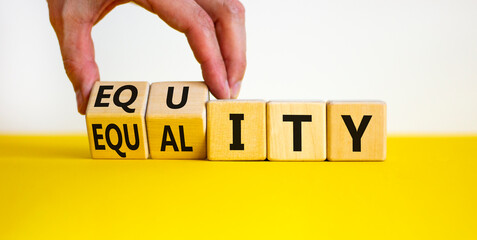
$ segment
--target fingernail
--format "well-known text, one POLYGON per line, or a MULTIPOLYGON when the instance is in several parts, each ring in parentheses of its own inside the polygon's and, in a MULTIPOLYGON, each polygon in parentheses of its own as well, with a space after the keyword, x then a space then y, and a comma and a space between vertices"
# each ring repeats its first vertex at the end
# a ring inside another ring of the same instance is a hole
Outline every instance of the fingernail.
POLYGON ((239 81, 235 83, 231 88, 231 97, 232 99, 236 99, 238 96, 240 92, 242 81, 239 81))

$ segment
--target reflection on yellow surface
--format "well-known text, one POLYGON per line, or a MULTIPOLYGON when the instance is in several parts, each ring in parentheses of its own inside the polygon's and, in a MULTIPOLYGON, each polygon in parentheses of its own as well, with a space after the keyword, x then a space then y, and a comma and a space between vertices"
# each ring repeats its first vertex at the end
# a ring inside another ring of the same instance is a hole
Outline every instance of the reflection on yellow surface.
POLYGON ((0 239, 252 239, 425 239, 477 239, 477 136, 431 137, 408 137, 398 136, 388 138, 388 153, 386 162, 225 162, 174 160, 90 160, 87 136, 0 136, 0 239))

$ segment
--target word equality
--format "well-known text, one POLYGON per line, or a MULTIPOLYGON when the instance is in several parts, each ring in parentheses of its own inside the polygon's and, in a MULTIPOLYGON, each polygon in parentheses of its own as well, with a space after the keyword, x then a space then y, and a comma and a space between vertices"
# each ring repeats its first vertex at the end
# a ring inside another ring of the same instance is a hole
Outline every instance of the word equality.
POLYGON ((144 82, 96 82, 92 90, 86 113, 86 120, 92 158, 137 159, 181 159, 238 160, 303 161, 373 161, 385 160, 386 155, 386 103, 378 101, 301 101, 272 101, 268 102, 255 100, 209 100, 209 91, 204 82, 160 82, 151 84, 144 82))

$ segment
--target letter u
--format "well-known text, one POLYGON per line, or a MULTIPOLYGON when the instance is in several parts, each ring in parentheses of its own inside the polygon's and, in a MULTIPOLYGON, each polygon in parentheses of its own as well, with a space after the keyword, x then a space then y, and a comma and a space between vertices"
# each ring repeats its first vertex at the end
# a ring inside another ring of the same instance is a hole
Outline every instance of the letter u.
POLYGON ((172 101, 173 97, 174 87, 168 87, 168 91, 166 101, 167 106, 172 109, 178 109, 183 107, 186 103, 188 98, 189 88, 188 86, 184 86, 183 89, 181 101, 179 104, 174 104, 172 101))
POLYGON ((129 136, 128 131, 127 124, 124 124, 123 126, 124 130, 125 140, 127 147, 131 150, 137 150, 139 147, 140 142, 139 141, 138 127, 137 124, 133 124, 134 131, 134 135, 135 141, 134 145, 131 145, 129 136))

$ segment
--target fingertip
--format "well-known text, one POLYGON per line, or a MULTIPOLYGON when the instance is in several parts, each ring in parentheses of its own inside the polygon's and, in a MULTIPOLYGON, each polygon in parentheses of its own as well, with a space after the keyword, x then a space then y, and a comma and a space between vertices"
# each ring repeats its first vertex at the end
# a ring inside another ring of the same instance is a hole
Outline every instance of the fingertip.
POLYGON ((227 75, 224 63, 220 61, 216 61, 214 62, 205 62, 201 64, 202 74, 203 78, 209 89, 212 94, 218 99, 230 99, 230 90, 227 78, 227 75))
POLYGON ((218 99, 229 99, 230 97, 230 89, 226 81, 222 81, 224 82, 220 82, 220 84, 207 84, 211 93, 218 99))
POLYGON ((232 86, 230 86, 230 98, 234 99, 238 98, 241 88, 242 82, 241 80, 239 81, 238 81, 232 84, 232 86))
POLYGON ((85 115, 86 113, 91 91, 95 82, 100 80, 95 80, 93 81, 88 81, 82 82, 82 84, 79 89, 75 91, 76 95, 77 105, 78 111, 81 115, 85 115))
POLYGON ((78 112, 82 115, 85 115, 86 108, 85 105, 85 101, 81 90, 80 89, 76 91, 75 90, 76 95, 77 107, 78 112))

